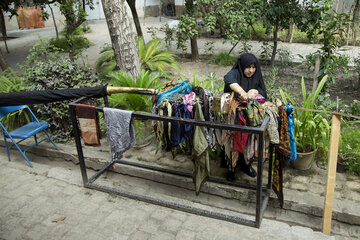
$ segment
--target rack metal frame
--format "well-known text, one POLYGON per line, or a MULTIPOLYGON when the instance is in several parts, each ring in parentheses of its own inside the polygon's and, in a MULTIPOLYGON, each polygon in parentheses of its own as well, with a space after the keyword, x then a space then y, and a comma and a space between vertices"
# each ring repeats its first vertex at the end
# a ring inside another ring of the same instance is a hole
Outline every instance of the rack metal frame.
MULTIPOLYGON (((147 165, 121 159, 112 159, 92 176, 88 177, 80 136, 80 131, 76 115, 75 105, 83 102, 88 98, 82 97, 70 103, 70 113, 72 121, 79 162, 84 187, 110 193, 115 193, 128 198, 142 201, 177 210, 236 223, 259 228, 268 202, 272 185, 272 159, 274 147, 270 143, 268 167, 268 181, 266 186, 262 186, 263 176, 263 158, 264 134, 268 126, 269 119, 268 115, 261 126, 257 128, 253 127, 231 125, 213 122, 199 121, 192 119, 186 119, 156 115, 156 114, 133 112, 132 117, 138 120, 152 120, 170 122, 175 122, 217 129, 245 132, 252 134, 257 134, 259 138, 258 148, 259 152, 257 163, 257 173, 256 184, 252 184, 237 182, 230 182, 222 178, 216 177, 211 177, 206 181, 214 182, 230 186, 244 188, 256 191, 256 200, 255 221, 233 215, 197 208, 187 205, 181 204, 152 197, 122 190, 95 183, 95 182, 102 174, 111 169, 114 164, 125 165, 176 175, 184 177, 193 177, 189 173, 181 171, 168 169, 156 166, 147 165)), ((103 107, 96 107, 96 112, 103 112, 103 107)), ((149 92, 135 92, 138 94, 152 95, 149 92)), ((105 106, 108 106, 108 100, 106 95, 104 99, 105 106)))

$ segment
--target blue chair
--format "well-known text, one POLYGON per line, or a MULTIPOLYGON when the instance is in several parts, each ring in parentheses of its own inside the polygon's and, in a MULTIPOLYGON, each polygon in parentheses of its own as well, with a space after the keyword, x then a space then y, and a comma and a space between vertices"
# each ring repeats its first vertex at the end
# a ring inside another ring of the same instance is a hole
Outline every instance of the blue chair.
POLYGON ((49 135, 45 129, 49 127, 49 124, 45 122, 41 122, 36 118, 34 114, 27 105, 21 105, 19 106, 12 106, 0 107, 0 124, 3 133, 5 145, 7 151, 9 162, 10 160, 10 150, 14 145, 18 149, 27 162, 32 168, 32 165, 28 159, 26 155, 26 151, 46 140, 50 140, 58 151, 58 148, 49 135), (21 110, 22 109, 28 110, 30 116, 31 122, 28 123, 10 132, 6 128, 1 120, 7 115, 14 112, 21 110), (31 137, 34 136, 35 144, 27 148, 23 151, 18 144, 23 141, 31 137), (47 137, 38 142, 36 134, 43 131, 47 137), (8 137, 12 142, 11 146, 6 142, 8 137), (15 140, 19 138, 21 140, 15 140))

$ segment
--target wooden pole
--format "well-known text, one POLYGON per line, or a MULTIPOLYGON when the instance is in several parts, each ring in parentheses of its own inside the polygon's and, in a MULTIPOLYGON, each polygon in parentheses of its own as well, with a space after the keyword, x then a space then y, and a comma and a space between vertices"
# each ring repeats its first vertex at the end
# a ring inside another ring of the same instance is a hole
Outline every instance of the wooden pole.
POLYGON ((318 75, 320 67, 320 54, 317 54, 316 59, 314 73, 313 79, 313 83, 312 92, 315 92, 317 88, 318 84, 318 75))
POLYGON ((331 135, 330 142, 330 147, 328 163, 327 179, 326 186, 325 198, 324 203, 324 208, 322 226, 322 233, 330 235, 331 231, 332 209, 333 205, 335 185, 336 175, 336 168, 338 152, 339 139, 340 135, 340 130, 341 116, 337 114, 333 114, 332 117, 331 135))

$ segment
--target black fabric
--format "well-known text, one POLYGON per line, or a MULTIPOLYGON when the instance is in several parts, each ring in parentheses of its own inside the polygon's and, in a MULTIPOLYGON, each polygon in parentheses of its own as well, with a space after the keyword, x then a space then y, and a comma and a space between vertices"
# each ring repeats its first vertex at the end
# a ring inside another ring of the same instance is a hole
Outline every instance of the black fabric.
POLYGON ((0 93, 0 106, 14 106, 19 105, 40 104, 45 104, 47 103, 61 101, 74 99, 82 97, 92 97, 96 98, 103 97, 107 95, 106 86, 100 86, 96 87, 87 88, 69 89, 53 90, 35 91, 21 92, 7 93, 0 93))
MULTIPOLYGON (((233 67, 224 77, 225 86, 224 87, 224 92, 231 92, 230 84, 237 83, 247 92, 251 89, 255 89, 259 91, 259 92, 263 97, 267 98, 266 88, 264 82, 262 74, 259 63, 257 59, 252 53, 246 53, 241 55, 233 67), (251 78, 246 77, 243 72, 245 68, 249 66, 254 63, 257 70, 251 78)), ((237 97, 237 93, 235 96, 237 97)))

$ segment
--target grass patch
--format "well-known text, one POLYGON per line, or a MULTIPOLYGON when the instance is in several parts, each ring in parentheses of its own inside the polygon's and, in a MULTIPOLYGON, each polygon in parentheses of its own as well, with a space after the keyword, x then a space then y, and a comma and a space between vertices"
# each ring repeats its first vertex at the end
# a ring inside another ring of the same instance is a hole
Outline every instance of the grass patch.
POLYGON ((227 52, 222 52, 217 55, 211 57, 209 61, 211 63, 213 63, 222 66, 232 66, 236 63, 237 59, 237 58, 232 56, 227 52))
MULTIPOLYGON (((90 42, 87 38, 79 36, 73 36, 72 39, 73 49, 74 51, 90 47, 90 42)), ((59 38, 57 39, 52 39, 50 42, 51 45, 58 48, 63 50, 65 52, 69 52, 70 50, 69 43, 68 45, 68 40, 65 38, 59 38)))

